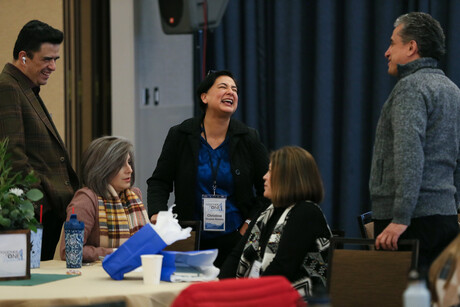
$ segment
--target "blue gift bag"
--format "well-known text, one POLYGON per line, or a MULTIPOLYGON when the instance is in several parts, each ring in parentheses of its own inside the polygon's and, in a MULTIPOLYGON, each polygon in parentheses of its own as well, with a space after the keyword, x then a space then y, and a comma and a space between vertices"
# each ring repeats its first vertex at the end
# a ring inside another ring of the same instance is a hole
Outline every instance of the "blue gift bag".
POLYGON ((140 256, 144 254, 157 254, 167 245, 154 229, 152 224, 148 224, 143 227, 124 243, 113 253, 105 257, 102 263, 104 269, 114 280, 122 280, 125 274, 141 266, 141 260, 140 256))

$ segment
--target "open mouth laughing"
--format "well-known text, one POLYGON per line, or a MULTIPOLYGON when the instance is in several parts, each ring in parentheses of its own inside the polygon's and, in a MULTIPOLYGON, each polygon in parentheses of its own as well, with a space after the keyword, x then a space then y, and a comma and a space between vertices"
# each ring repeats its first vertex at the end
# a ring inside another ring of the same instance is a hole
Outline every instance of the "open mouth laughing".
POLYGON ((232 106, 234 102, 233 99, 223 99, 222 102, 223 103, 227 105, 232 106))

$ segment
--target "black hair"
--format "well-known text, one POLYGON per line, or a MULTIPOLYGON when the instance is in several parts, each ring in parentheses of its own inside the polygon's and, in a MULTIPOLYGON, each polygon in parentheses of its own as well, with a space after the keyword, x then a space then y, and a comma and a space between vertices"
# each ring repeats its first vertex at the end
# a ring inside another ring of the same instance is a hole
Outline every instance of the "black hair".
POLYGON ((33 58, 34 53, 40 50, 42 44, 45 43, 57 44, 61 44, 63 40, 63 32, 50 26, 47 24, 38 20, 32 20, 25 24, 19 33, 14 47, 13 53, 13 57, 16 61, 18 59, 20 51, 26 51, 28 58, 33 58))
POLYGON ((237 86, 238 87, 237 81, 236 80, 231 72, 226 70, 214 71, 210 70, 212 71, 209 71, 205 78, 201 81, 197 88, 196 94, 197 94, 199 102, 199 105, 204 114, 205 113, 207 108, 207 104, 203 103, 201 99, 201 94, 205 93, 209 92, 208 91, 213 85, 218 77, 223 76, 227 76, 233 79, 233 80, 237 86))
POLYGON ((422 12, 413 12, 397 17, 394 26, 396 27, 401 24, 403 25, 401 30, 399 33, 404 44, 412 40, 416 40, 419 55, 422 57, 431 57, 439 60, 445 53, 445 36, 442 28, 439 22, 430 15, 422 12))

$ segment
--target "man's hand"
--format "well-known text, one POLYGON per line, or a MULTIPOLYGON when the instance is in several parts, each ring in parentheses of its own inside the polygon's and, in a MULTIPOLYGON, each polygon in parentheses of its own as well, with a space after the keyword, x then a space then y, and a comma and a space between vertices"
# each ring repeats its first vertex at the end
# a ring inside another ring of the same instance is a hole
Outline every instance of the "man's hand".
POLYGON ((376 249, 392 250, 396 250, 398 249, 397 242, 402 233, 406 230, 408 226, 403 224, 391 223, 384 229, 384 230, 376 239, 376 249))

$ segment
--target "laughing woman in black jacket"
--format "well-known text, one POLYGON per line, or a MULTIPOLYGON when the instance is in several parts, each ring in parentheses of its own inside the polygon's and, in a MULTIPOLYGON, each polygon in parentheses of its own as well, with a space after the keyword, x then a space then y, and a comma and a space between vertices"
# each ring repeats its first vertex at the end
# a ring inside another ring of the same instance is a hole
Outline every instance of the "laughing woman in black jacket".
POLYGON ((197 92, 204 115, 189 119, 178 125, 171 128, 167 136, 160 156, 152 176, 147 180, 148 188, 148 208, 151 221, 155 222, 158 211, 167 210, 167 204, 170 193, 174 190, 176 206, 174 210, 180 220, 201 220, 205 229, 202 233, 200 249, 218 248, 219 252, 215 264, 218 268, 246 230, 251 219, 269 201, 263 197, 263 176, 268 168, 268 154, 259 137, 258 132, 232 117, 238 106, 238 88, 233 75, 227 71, 210 72, 198 87, 197 92))

